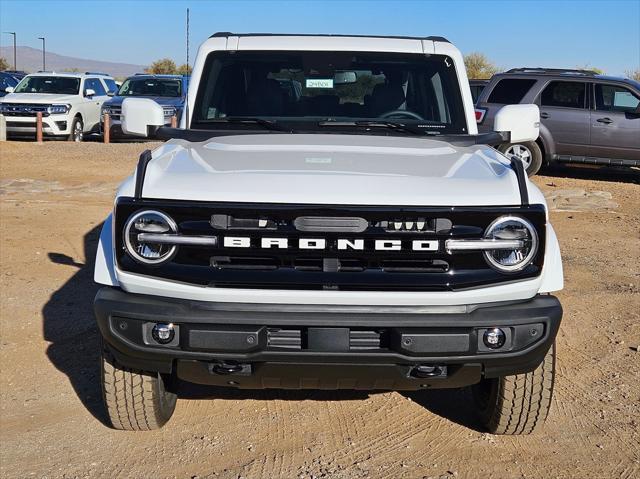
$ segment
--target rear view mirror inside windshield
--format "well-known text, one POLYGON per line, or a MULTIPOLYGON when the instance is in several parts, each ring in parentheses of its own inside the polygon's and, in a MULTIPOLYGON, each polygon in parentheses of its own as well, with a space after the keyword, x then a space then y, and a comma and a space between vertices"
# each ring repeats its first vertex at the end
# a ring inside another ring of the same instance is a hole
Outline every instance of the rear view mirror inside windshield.
POLYGON ((340 72, 336 72, 334 76, 334 80, 335 84, 349 84, 357 82, 357 77, 356 72, 352 71, 342 71, 340 72))

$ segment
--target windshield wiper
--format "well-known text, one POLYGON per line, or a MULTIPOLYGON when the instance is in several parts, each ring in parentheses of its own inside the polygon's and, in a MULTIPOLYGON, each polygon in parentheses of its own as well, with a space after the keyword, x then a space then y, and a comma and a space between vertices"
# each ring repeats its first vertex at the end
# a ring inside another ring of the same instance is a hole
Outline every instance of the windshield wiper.
POLYGON ((270 131, 293 132, 292 129, 283 127, 273 120, 269 120, 257 117, 249 117, 232 116, 207 120, 200 120, 199 123, 218 123, 241 124, 253 124, 258 125, 270 131))
POLYGON ((386 128, 401 132, 408 133, 414 135, 425 135, 430 134, 423 130, 416 128, 398 122, 383 120, 366 120, 362 121, 322 121, 318 123, 318 126, 325 127, 354 127, 386 128))

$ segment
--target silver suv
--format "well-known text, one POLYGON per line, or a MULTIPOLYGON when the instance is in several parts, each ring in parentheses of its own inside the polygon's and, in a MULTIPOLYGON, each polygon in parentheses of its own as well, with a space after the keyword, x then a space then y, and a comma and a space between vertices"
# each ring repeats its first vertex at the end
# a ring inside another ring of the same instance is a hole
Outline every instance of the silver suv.
POLYGON ((494 76, 481 94, 476 105, 476 116, 479 132, 491 131, 495 114, 504 104, 538 104, 541 114, 540 136, 535 142, 517 143, 504 143, 498 147, 505 154, 522 160, 529 176, 534 175, 544 163, 577 163, 610 166, 640 166, 640 83, 629 79, 599 75, 594 71, 536 68, 517 68, 494 76))

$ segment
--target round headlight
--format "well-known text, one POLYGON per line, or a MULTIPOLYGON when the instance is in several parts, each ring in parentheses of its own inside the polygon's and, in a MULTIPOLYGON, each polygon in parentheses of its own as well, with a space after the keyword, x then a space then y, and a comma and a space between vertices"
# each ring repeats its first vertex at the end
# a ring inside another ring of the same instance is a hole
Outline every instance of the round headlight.
POLYGON ((132 258, 137 261, 146 264, 159 264, 169 260, 175 253, 177 249, 176 245, 165 244, 161 243, 155 243, 145 240, 141 242, 139 234, 173 234, 177 233, 177 224, 167 215, 159 211, 147 210, 133 214, 127 221, 124 231, 124 241, 127 251, 132 258))
POLYGON ((494 221, 487 229, 484 236, 486 239, 505 240, 520 240, 522 244, 520 248, 512 249, 487 250, 483 253, 488 264, 500 272, 515 272, 520 271, 530 264, 536 254, 538 247, 538 237, 535 229, 531 223, 522 218, 514 216, 503 216, 494 221))

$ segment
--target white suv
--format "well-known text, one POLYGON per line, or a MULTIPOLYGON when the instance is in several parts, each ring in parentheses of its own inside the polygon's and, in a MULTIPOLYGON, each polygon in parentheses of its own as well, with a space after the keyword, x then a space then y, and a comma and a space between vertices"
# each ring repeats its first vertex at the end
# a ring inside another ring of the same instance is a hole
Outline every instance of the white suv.
POLYGON ((7 95, 0 100, 0 113, 6 117, 8 136, 35 136, 37 112, 41 112, 43 117, 43 135, 65 137, 72 141, 82 141, 84 134, 98 131, 102 103, 115 93, 117 87, 113 78, 105 74, 95 73, 57 73, 44 72, 27 75, 14 89, 8 88, 7 95))
POLYGON ((124 134, 171 139, 154 150, 142 153, 136 170, 121 186, 101 234, 95 265, 95 280, 102 285, 93 305, 104 342, 102 367, 103 399, 113 427, 142 431, 162 426, 172 416, 181 382, 250 389, 279 388, 417 390, 471 386, 479 419, 490 433, 527 434, 543 422, 551 406, 555 369, 555 340, 562 317, 561 303, 551 294, 564 286, 560 251, 542 192, 527 179, 521 160, 507 158, 489 145, 536 140, 540 113, 536 105, 506 105, 495 115, 493 132, 478 135, 469 85, 461 52, 444 38, 275 35, 218 33, 199 48, 180 128, 166 128, 162 106, 148 98, 125 98, 122 104, 122 127, 124 134))

